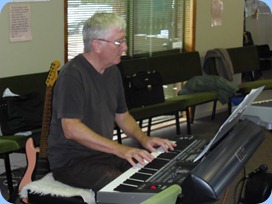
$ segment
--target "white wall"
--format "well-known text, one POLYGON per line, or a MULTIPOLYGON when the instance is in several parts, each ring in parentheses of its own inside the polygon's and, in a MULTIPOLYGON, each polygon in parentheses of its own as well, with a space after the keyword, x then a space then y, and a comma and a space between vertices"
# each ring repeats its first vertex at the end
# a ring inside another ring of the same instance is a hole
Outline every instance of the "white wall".
POLYGON ((267 44, 271 47, 269 48, 272 49, 272 15, 262 14, 260 14, 257 19, 253 16, 250 16, 246 18, 246 30, 251 32, 253 40, 255 44, 267 44))
POLYGON ((31 19, 32 27, 32 41, 10 43, 9 35, 9 5, 16 3, 5 4, 0 14, 0 78, 26 74, 44 72, 49 70, 51 62, 58 58, 63 64, 64 58, 64 0, 51 0, 49 1, 29 3, 32 9, 32 15, 31 19))
POLYGON ((258 45, 259 44, 268 44, 271 48, 272 46, 272 13, 271 15, 272 7, 272 1, 270 0, 258 0, 260 1, 254 0, 247 0, 247 11, 246 26, 246 30, 251 32, 254 43, 258 45), (265 4, 263 3, 261 2, 265 2, 265 4))
POLYGON ((222 0, 223 4, 222 21, 222 26, 217 26, 211 27, 211 20, 212 17, 211 12, 211 8, 212 0, 197 0, 197 6, 196 29, 196 49, 200 52, 202 56, 205 55, 206 51, 210 49, 219 48, 226 48, 242 46, 243 28, 244 0, 222 0))
MULTIPOLYGON (((212 17, 211 12, 211 8, 212 0, 197 0, 197 5, 196 28, 196 50, 199 51, 202 58, 203 59, 207 51, 207 50, 217 48, 226 48, 237 47, 242 46, 243 40, 243 30, 244 0, 222 0, 223 4, 222 21, 221 26, 211 27, 211 20, 212 17)), ((196 118, 206 116, 211 114, 212 108, 212 103, 196 106, 196 118)), ((223 105, 219 102, 217 102, 217 112, 219 112, 228 109, 226 104, 223 105)))

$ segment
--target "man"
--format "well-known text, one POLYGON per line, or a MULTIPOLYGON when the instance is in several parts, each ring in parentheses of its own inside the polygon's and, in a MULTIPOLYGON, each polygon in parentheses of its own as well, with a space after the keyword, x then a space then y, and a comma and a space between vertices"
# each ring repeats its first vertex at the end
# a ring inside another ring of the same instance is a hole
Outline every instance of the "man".
POLYGON ((127 50, 125 29, 126 25, 124 19, 113 13, 97 13, 87 20, 84 25, 83 31, 84 53, 77 56, 69 62, 63 67, 55 84, 53 96, 52 115, 48 145, 48 158, 53 175, 55 179, 72 186, 84 188, 90 188, 97 191, 138 162, 144 165, 147 162, 151 162, 153 158, 150 152, 156 151, 155 146, 162 146, 165 151, 172 150, 176 145, 168 140, 155 137, 149 137, 143 133, 127 110, 120 72, 115 65, 119 63, 122 54, 127 50), (138 141, 146 150, 131 147, 120 144, 112 140, 114 127, 114 122, 130 137, 138 141))

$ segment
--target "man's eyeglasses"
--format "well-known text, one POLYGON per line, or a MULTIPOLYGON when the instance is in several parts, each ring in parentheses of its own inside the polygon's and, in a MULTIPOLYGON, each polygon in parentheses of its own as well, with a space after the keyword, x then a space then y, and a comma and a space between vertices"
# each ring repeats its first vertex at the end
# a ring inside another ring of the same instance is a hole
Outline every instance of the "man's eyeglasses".
POLYGON ((123 38, 123 39, 115 41, 114 42, 103 39, 95 39, 97 40, 109 43, 111 43, 119 47, 120 47, 122 43, 126 42, 126 38, 123 38))

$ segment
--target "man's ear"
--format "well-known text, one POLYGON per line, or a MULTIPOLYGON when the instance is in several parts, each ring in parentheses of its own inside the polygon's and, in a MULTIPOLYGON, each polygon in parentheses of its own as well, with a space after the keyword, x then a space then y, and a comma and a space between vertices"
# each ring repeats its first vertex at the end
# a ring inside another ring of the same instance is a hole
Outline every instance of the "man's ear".
POLYGON ((92 50, 98 53, 101 52, 102 44, 97 40, 92 40, 91 44, 92 48, 92 50))

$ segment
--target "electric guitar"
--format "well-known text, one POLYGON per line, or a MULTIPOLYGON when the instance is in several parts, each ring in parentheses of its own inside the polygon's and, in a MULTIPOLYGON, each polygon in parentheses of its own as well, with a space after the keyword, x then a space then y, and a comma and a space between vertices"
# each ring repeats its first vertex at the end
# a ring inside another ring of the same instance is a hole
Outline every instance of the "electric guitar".
POLYGON ((47 173, 49 172, 47 157, 47 138, 48 138, 51 115, 52 93, 54 84, 58 76, 58 72, 57 71, 60 65, 60 61, 56 60, 51 63, 50 70, 46 82, 46 90, 44 106, 43 115, 42 126, 40 138, 40 147, 35 147, 33 140, 33 138, 29 138, 26 143, 26 148, 25 146, 26 151, 27 163, 28 163, 26 171, 20 183, 19 188, 19 192, 27 184, 31 182, 34 175, 34 169, 35 171, 35 179, 41 178, 47 173), (39 153, 39 157, 37 161, 37 153, 39 153))

